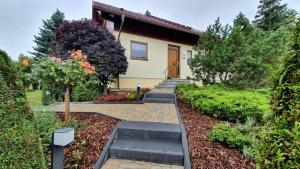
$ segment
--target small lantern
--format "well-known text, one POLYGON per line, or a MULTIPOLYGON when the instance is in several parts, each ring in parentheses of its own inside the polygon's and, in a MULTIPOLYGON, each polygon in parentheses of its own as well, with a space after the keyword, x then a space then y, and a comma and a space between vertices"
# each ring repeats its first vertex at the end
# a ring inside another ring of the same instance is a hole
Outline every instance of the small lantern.
POLYGON ((63 164, 64 158, 64 147, 74 141, 74 133, 75 133, 73 128, 63 128, 53 132, 52 137, 52 169, 62 169, 64 168, 63 164))

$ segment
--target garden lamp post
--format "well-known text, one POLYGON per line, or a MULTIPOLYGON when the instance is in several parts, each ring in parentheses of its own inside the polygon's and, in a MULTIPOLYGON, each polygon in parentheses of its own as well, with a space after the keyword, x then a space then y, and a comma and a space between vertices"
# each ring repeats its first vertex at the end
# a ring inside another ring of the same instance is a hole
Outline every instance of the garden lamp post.
POLYGON ((73 141, 74 141, 74 129, 72 128, 62 128, 52 133, 52 159, 51 163, 52 169, 63 169, 64 167, 64 147, 73 141))
POLYGON ((140 98, 141 93, 140 95, 140 93, 142 85, 141 83, 137 83, 137 100, 141 99, 140 98))

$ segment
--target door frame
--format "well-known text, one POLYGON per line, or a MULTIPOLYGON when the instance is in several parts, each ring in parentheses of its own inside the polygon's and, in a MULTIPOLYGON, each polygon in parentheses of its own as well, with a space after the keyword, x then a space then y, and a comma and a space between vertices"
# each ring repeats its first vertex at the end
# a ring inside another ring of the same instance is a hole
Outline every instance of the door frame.
MULTIPOLYGON (((168 45, 168 56, 169 58, 169 49, 177 50, 177 65, 178 63, 177 67, 176 78, 179 78, 180 76, 180 68, 181 70, 180 63, 180 46, 169 44, 168 45)), ((169 59, 168 57, 167 59, 167 64, 169 68, 169 59)), ((168 75, 169 77, 169 74, 168 75)))

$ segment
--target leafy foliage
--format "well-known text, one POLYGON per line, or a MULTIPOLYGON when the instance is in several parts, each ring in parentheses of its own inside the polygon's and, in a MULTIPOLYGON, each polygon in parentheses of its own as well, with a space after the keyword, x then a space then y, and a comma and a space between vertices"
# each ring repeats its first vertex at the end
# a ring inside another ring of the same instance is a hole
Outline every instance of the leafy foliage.
POLYGON ((35 127, 38 132, 39 137, 40 137, 44 153, 45 154, 46 154, 50 147, 52 135, 52 132, 62 127, 63 125, 61 121, 59 119, 54 112, 35 112, 34 115, 34 121, 35 127))
POLYGON ((199 39, 196 49, 198 52, 192 60, 191 68, 193 73, 197 79, 202 80, 204 85, 209 84, 214 84, 218 82, 228 85, 240 88, 258 88, 266 86, 270 72, 274 64, 276 64, 280 55, 286 52, 286 48, 287 40, 290 36, 289 32, 286 27, 278 29, 278 31, 270 33, 266 33, 259 29, 253 26, 244 14, 240 13, 233 22, 233 26, 229 30, 227 26, 222 27, 218 18, 214 25, 208 27, 207 29, 199 39))
POLYGON ((282 61, 278 68, 274 73, 272 84, 271 107, 271 112, 266 116, 264 130, 261 139, 257 145, 258 153, 256 157, 257 164, 259 168, 299 168, 300 160, 300 139, 299 135, 300 117, 300 102, 299 98, 300 92, 299 93, 300 71, 300 19, 298 19, 293 32, 293 36, 290 48, 290 52, 282 58, 282 61))
POLYGON ((234 122, 237 121, 243 122, 246 121, 247 117, 251 117, 257 121, 261 121, 264 114, 269 110, 268 101, 268 94, 264 94, 260 92, 253 90, 243 90, 233 89, 225 87, 219 86, 214 86, 198 87, 194 85, 188 84, 181 84, 176 87, 177 93, 182 100, 191 105, 201 112, 218 118, 234 122))
POLYGON ((52 48, 52 52, 58 56, 65 58, 66 54, 69 50, 80 49, 89 56, 88 60, 92 65, 96 67, 97 76, 103 86, 107 89, 107 84, 111 82, 121 74, 124 74, 127 70, 128 65, 126 57, 124 53, 125 49, 121 46, 120 42, 115 39, 114 35, 110 33, 107 29, 100 27, 95 21, 89 20, 84 19, 76 21, 66 22, 61 26, 57 32, 54 45, 52 48))
POLYGON ((218 141, 224 143, 230 147, 235 148, 241 148, 246 145, 251 145, 252 141, 252 140, 251 136, 247 135, 245 135, 238 130, 237 128, 233 127, 231 127, 229 123, 224 123, 226 124, 219 124, 214 126, 209 136, 209 137, 211 141, 218 141))
POLYGON ((63 86, 64 88, 69 87, 75 86, 76 84, 80 84, 80 81, 87 77, 91 74, 93 74, 94 67, 92 66, 86 61, 87 57, 86 55, 82 54, 80 50, 76 50, 78 51, 73 51, 70 58, 69 59, 64 61, 59 58, 55 57, 47 58, 43 58, 36 66, 34 70, 34 74, 40 79, 42 80, 42 82, 48 85, 59 86, 63 86))
POLYGON ((88 79, 85 79, 87 80, 83 82, 78 85, 74 88, 73 88, 71 96, 73 101, 81 102, 86 101, 92 101, 98 98, 100 94, 99 89, 97 84, 97 80, 93 79, 92 80, 88 79))
POLYGON ((9 57, 1 49, 0 54, 0 115, 0 127, 1 125, 0 134, 0 161, 1 167, 6 168, 45 168, 41 145, 39 139, 38 135, 32 122, 33 117, 33 113, 29 109, 29 107, 25 97, 25 93, 19 73, 9 57))
POLYGON ((31 52, 33 55, 37 57, 46 56, 50 53, 49 52, 50 47, 55 35, 55 33, 59 26, 63 23, 64 19, 64 13, 63 13, 57 9, 52 15, 50 18, 51 19, 43 20, 43 25, 41 29, 40 27, 40 31, 38 35, 36 36, 34 36, 34 42, 35 42, 37 46, 33 48, 35 52, 31 52))

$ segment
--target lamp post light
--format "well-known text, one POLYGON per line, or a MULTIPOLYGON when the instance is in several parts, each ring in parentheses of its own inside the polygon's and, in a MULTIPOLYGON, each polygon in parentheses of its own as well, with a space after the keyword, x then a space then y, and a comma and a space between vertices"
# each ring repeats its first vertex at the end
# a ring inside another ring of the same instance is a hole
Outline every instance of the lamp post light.
POLYGON ((137 83, 137 100, 139 100, 141 95, 140 93, 141 91, 142 84, 141 83, 137 83))
POLYGON ((63 169, 64 167, 64 146, 65 146, 74 141, 74 129, 72 128, 61 128, 63 129, 56 130, 56 131, 52 133, 52 169, 63 169))

